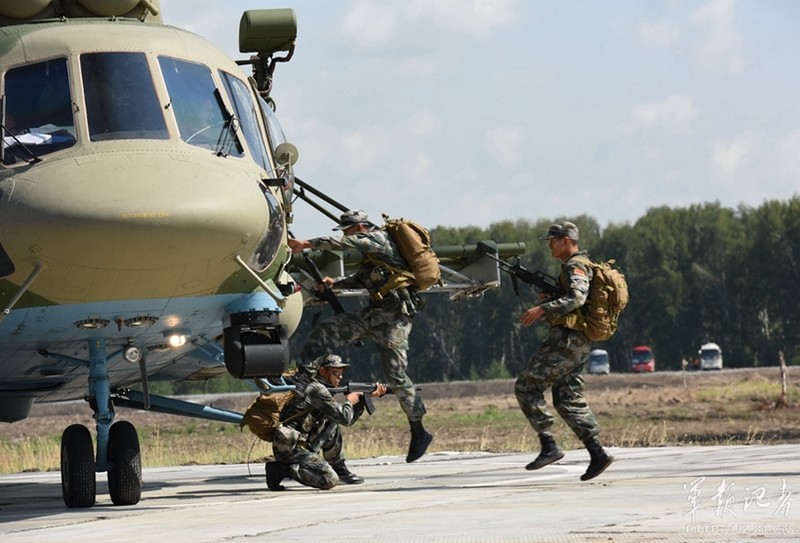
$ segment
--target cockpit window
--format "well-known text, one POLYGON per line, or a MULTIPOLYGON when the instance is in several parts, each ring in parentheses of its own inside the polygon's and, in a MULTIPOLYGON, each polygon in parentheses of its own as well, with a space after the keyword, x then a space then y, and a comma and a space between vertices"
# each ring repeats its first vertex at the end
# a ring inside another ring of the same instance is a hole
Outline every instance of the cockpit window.
POLYGON ((188 144, 215 150, 221 153, 237 156, 244 155, 236 147, 233 133, 229 129, 229 122, 218 97, 217 90, 210 70, 207 66, 169 57, 161 56, 159 62, 170 98, 170 105, 177 121, 181 139, 188 144))
POLYGON ((274 151, 278 145, 287 141, 282 128, 277 117, 270 106, 263 98, 259 97, 259 105, 266 122, 267 128, 268 130, 271 149, 274 151))
POLYGON ((248 146, 253 154, 253 160, 260 166, 266 170, 270 170, 270 165, 258 125, 258 113, 255 107, 255 102, 245 83, 239 79, 225 72, 220 72, 235 109, 235 114, 240 123, 240 127, 248 146))
POLYGON ((85 95, 90 137, 91 141, 101 141, 121 139, 167 139, 168 135, 164 119, 151 76, 145 55, 141 53, 93 53, 81 55, 80 61, 85 95))
POLYGON ((3 118, 3 163, 9 165, 21 160, 27 160, 70 147, 76 143, 73 113, 74 109, 70 93, 69 80, 66 59, 60 58, 10 69, 5 75, 5 114, 3 118))
MULTIPOLYGON (((263 98, 259 97, 258 102, 260 108, 267 128, 270 148, 274 155, 276 148, 281 144, 287 141, 282 128, 277 117, 268 103, 263 98)), ((285 203, 290 205, 294 196, 294 176, 290 168, 278 168, 278 175, 284 177, 283 196, 285 203)))

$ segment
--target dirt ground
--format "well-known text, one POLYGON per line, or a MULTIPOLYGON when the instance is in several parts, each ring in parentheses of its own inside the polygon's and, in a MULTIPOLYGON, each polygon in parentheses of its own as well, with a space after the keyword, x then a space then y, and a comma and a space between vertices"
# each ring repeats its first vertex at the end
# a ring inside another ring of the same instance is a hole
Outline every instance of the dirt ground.
MULTIPOLYGON (((800 367, 787 368, 787 398, 781 398, 781 375, 778 367, 755 369, 740 369, 709 372, 659 372, 648 374, 587 375, 586 397, 600 424, 602 442, 607 445, 631 447, 642 446, 800 443, 800 367)), ((423 384, 422 394, 427 406, 426 427, 436 436, 430 450, 536 451, 539 444, 520 411, 513 393, 513 380, 423 384)), ((187 450, 219 446, 220 435, 231 436, 227 442, 242 458, 224 458, 220 462, 251 460, 263 453, 250 451, 253 436, 229 424, 119 408, 116 418, 130 421, 136 426, 143 442, 159 438, 167 448, 178 448, 185 438, 187 450)), ((408 440, 407 424, 397 402, 390 396, 376 400, 377 412, 345 430, 347 453, 350 458, 404 453, 408 440)), ((0 425, 0 440, 13 441, 28 437, 58 437, 66 426, 78 422, 94 428, 91 412, 84 401, 61 404, 35 404, 30 417, 24 421, 0 425)), ((208 397, 192 397, 193 401, 243 412, 255 397, 253 393, 208 397)), ((562 421, 558 420, 554 429, 562 446, 569 449, 582 447, 562 421)), ((196 461, 210 462, 205 456, 196 461)))

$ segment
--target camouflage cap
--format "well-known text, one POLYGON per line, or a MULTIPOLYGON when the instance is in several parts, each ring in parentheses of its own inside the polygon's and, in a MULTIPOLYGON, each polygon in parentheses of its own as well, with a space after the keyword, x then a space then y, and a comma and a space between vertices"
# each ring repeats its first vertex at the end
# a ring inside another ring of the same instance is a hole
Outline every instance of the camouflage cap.
POLYGON ((540 237, 539 240, 548 240, 554 238, 562 238, 566 237, 577 242, 579 238, 579 229, 573 222, 565 221, 559 224, 555 224, 550 227, 546 235, 540 237))
POLYGON ((340 224, 332 230, 342 230, 354 225, 364 223, 369 224, 368 215, 364 211, 358 210, 349 210, 340 216, 340 224))
POLYGON ((314 362, 318 369, 325 367, 332 368, 348 368, 351 366, 348 364, 343 362, 342 358, 338 355, 330 353, 331 354, 324 355, 320 357, 314 362))

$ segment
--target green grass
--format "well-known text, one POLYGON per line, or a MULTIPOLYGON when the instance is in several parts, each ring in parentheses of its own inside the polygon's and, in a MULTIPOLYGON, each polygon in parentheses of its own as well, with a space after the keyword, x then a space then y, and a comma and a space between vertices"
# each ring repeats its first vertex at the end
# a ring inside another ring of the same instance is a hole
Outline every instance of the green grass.
MULTIPOLYGON (((781 388, 780 383, 764 381, 744 380, 734 384, 721 386, 715 386, 704 388, 695 392, 695 396, 699 400, 716 404, 724 402, 748 400, 755 401, 774 401, 780 396, 781 388)), ((797 387, 790 387, 787 391, 787 399, 789 403, 796 403, 800 396, 797 387)))

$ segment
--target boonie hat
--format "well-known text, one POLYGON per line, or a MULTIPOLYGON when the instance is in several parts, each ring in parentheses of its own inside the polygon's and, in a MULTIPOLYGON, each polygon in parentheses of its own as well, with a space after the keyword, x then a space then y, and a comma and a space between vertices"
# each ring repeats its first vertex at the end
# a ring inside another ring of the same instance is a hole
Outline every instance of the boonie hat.
POLYGON ((348 368, 351 366, 348 364, 343 362, 342 358, 338 355, 334 354, 327 354, 317 359, 317 367, 320 369, 324 367, 335 368, 348 368))
POLYGON ((364 223, 369 223, 368 216, 364 211, 358 210, 349 210, 340 216, 340 224, 332 230, 342 230, 354 225, 364 223))
POLYGON ((565 221, 559 224, 555 224, 550 227, 546 235, 540 236, 539 240, 548 240, 554 238, 562 238, 566 237, 575 241, 578 241, 579 237, 579 229, 573 222, 565 221))

